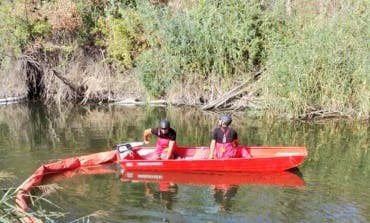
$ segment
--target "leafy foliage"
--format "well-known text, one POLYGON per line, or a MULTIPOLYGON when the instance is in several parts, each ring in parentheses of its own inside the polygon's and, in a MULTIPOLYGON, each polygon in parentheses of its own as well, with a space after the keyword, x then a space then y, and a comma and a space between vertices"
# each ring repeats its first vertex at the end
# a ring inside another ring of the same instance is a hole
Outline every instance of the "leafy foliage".
POLYGON ((163 54, 158 50, 148 50, 138 57, 138 63, 142 64, 138 68, 139 77, 141 81, 148 90, 150 94, 156 97, 161 97, 165 95, 167 91, 171 87, 173 80, 178 79, 181 71, 180 70, 179 63, 177 63, 176 57, 171 57, 168 55, 163 54))
POLYGON ((143 33, 140 14, 136 11, 128 8, 118 10, 118 16, 111 16, 103 17, 99 20, 99 24, 98 29, 102 31, 104 38, 103 40, 97 40, 97 44, 101 46, 106 46, 109 57, 117 61, 122 65, 127 68, 131 68, 133 65, 133 59, 142 49, 146 47, 145 39, 143 37, 143 33))
POLYGON ((28 41, 31 34, 28 31, 28 27, 26 21, 23 19, 18 17, 12 16, 13 7, 12 3, 8 1, 1 2, 0 13, 0 21, 2 21, 2 25, 0 28, 0 50, 3 52, 8 52, 10 48, 14 52, 19 55, 21 51, 28 41))

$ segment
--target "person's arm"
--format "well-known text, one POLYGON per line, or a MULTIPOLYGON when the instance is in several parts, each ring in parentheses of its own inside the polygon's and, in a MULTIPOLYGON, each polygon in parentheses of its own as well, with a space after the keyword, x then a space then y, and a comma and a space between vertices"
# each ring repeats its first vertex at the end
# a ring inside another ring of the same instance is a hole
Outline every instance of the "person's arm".
POLYGON ((213 139, 211 141, 210 148, 209 159, 213 159, 214 157, 214 153, 216 141, 217 140, 213 139))
POLYGON ((237 132, 235 130, 234 132, 233 141, 232 142, 232 146, 235 147, 239 145, 239 141, 237 132))
POLYGON ((152 132, 150 128, 145 130, 144 131, 143 139, 145 144, 149 144, 149 136, 152 135, 152 132))
POLYGON ((166 160, 170 159, 171 156, 173 152, 174 144, 175 146, 175 142, 176 141, 172 140, 170 142, 169 140, 169 145, 167 154, 166 159, 166 160))

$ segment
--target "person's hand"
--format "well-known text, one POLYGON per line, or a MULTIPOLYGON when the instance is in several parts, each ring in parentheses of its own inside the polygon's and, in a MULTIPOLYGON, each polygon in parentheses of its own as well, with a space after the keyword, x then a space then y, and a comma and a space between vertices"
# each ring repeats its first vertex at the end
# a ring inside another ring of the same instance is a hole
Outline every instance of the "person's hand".
POLYGON ((144 140, 144 144, 149 144, 150 143, 149 140, 144 140))
POLYGON ((213 159, 214 157, 214 151, 215 147, 214 149, 213 145, 211 145, 210 150, 209 156, 208 159, 213 159))

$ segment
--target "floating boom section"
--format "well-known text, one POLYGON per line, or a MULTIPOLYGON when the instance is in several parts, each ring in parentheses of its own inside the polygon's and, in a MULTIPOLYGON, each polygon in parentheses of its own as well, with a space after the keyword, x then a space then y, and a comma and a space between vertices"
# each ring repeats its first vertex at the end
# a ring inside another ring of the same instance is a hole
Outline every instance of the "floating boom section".
MULTIPOLYGON (((86 155, 77 157, 69 158, 40 166, 32 175, 19 186, 18 192, 16 196, 16 202, 17 206, 23 210, 28 210, 27 198, 33 187, 40 185, 46 176, 50 174, 54 174, 83 167, 90 167, 104 164, 113 163, 117 161, 117 154, 115 150, 103 152, 86 155)), ((30 222, 38 222, 36 221, 27 221, 30 222)))

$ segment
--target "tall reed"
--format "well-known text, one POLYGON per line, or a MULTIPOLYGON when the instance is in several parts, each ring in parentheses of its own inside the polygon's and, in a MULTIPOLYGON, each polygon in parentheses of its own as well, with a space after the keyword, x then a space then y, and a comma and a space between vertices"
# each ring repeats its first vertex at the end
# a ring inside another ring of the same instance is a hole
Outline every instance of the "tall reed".
POLYGON ((330 16, 323 14, 307 17, 303 20, 298 16, 284 17, 285 27, 283 32, 277 32, 269 38, 269 53, 266 65, 266 71, 263 75, 263 79, 259 84, 261 94, 260 101, 262 107, 271 114, 289 114, 296 116, 316 110, 326 110, 357 117, 365 117, 369 115, 370 107, 370 53, 369 37, 370 33, 370 11, 361 9, 361 4, 346 6, 330 16))
MULTIPOLYGON (((210 83, 217 85, 220 92, 231 87, 234 81, 246 78, 250 72, 258 68, 264 59, 264 49, 262 45, 264 35, 260 29, 263 17, 261 4, 232 0, 223 2, 217 1, 199 1, 191 7, 181 10, 174 11, 169 8, 156 8, 147 6, 143 6, 138 10, 142 10, 143 21, 147 36, 151 49, 142 53, 137 60, 137 69, 142 81, 148 90, 157 95, 163 96, 176 80, 184 84, 189 80, 195 79, 204 86, 210 83)), ((210 89, 204 88, 197 90, 206 91, 210 89)))

